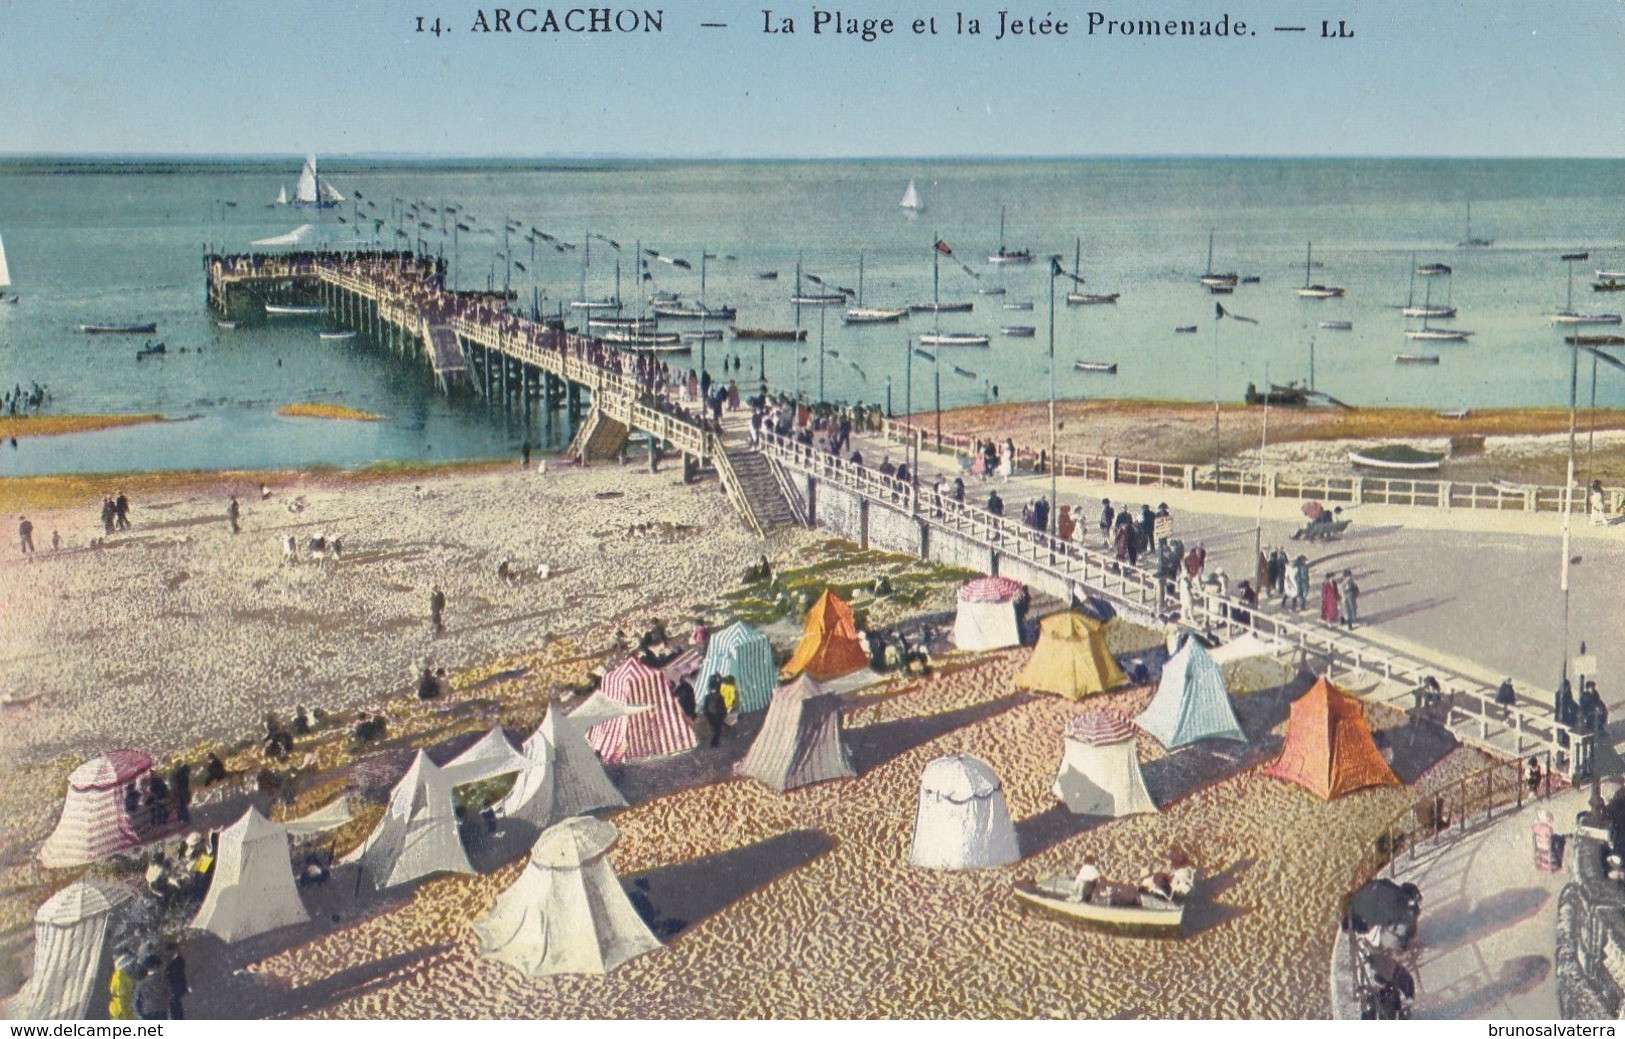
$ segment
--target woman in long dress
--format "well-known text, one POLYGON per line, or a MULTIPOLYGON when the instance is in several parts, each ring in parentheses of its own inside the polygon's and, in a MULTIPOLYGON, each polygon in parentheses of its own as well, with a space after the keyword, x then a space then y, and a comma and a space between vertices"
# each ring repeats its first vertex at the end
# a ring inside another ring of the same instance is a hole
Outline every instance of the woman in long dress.
POLYGON ((1321 607, 1320 614, 1323 621, 1330 624, 1336 624, 1339 618, 1339 596, 1337 588, 1329 573, 1323 580, 1321 588, 1321 607))

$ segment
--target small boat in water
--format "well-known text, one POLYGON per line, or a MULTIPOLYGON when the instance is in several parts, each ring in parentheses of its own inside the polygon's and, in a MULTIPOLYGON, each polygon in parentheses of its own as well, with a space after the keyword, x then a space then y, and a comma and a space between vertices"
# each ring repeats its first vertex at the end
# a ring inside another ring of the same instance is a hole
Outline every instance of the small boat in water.
POLYGON ((1446 328, 1434 328, 1428 327, 1424 324, 1423 328, 1405 330, 1404 334, 1407 339, 1419 341, 1442 342, 1464 342, 1475 333, 1471 331, 1446 328))
POLYGON ((1417 275, 1425 277, 1448 275, 1452 274, 1452 268, 1448 265, 1441 263, 1430 263, 1417 266, 1416 271, 1417 275))
POLYGON ((918 337, 921 344, 931 346, 987 346, 990 342, 990 336, 985 334, 948 332, 928 332, 922 334, 918 337))
POLYGON ((1440 363, 1440 355, 1422 355, 1401 353, 1395 355, 1395 362, 1401 364, 1424 365, 1436 365, 1440 363))
POLYGON ((1182 923, 1185 903, 1165 900, 1149 894, 1139 894, 1135 905, 1116 904, 1100 899, 1076 900, 1071 897, 1071 880, 1065 877, 1046 877, 1035 880, 1018 880, 1013 885, 1013 892, 1022 902, 1048 910, 1072 919, 1110 926, 1178 931, 1182 923))
POLYGON ((590 331, 613 330, 644 332, 651 332, 657 329, 658 323, 655 319, 626 316, 594 316, 587 319, 586 326, 590 331))
POLYGON ((1005 209, 1001 206, 1000 225, 1000 244, 996 253, 988 255, 987 262, 991 264, 1001 265, 1008 264, 1030 264, 1033 260, 1033 255, 1029 249, 1010 250, 1005 247, 1005 209))
POLYGON ((1075 370, 1106 374, 1117 374, 1118 366, 1117 362, 1106 362, 1077 360, 1074 364, 1075 370))
POLYGON ((846 302, 847 296, 840 292, 801 292, 791 296, 790 302, 797 305, 814 306, 836 305, 846 302))
POLYGON ((911 304, 908 309, 912 312, 919 313, 964 313, 973 311, 973 302, 933 302, 931 303, 911 304))
POLYGON ((15 296, 8 296, 10 288, 9 272, 4 249, 3 241, 0 241, 0 298, 6 298, 9 303, 15 301, 15 296))
POLYGON ((1007 288, 1002 287, 994 287, 980 288, 976 290, 978 295, 989 296, 1004 296, 1007 292, 1007 288))
POLYGON ((1345 295, 1345 289, 1338 286, 1331 286, 1317 283, 1311 284, 1310 280, 1312 264, 1312 241, 1306 252, 1305 281, 1303 286, 1294 291, 1300 298, 1321 299, 1341 297, 1345 295))
POLYGON ((1256 275, 1242 277, 1240 281, 1241 284, 1259 284, 1261 281, 1261 277, 1256 275))
POLYGON ((914 180, 910 179, 898 206, 910 215, 917 215, 925 210, 925 206, 918 191, 914 180))
POLYGON ((1618 314, 1600 313, 1582 313, 1569 310, 1564 310, 1551 315, 1550 318, 1554 323, 1568 325, 1618 325, 1622 323, 1622 316, 1618 314))
POLYGON ((613 345, 633 347, 649 347, 674 346, 681 343, 681 336, 674 332, 637 332, 621 330, 611 330, 597 336, 602 342, 613 345))
POLYGON ((1034 307, 1033 301, 1007 301, 1002 304, 1002 308, 1009 311, 1032 311, 1034 307))
POLYGON ((708 329, 706 330, 699 330, 687 331, 680 333, 681 340, 687 342, 719 340, 723 337, 720 329, 708 329))
POLYGON ((1446 456, 1441 453, 1424 451, 1401 444, 1392 444, 1359 449, 1349 452, 1348 458, 1354 465, 1375 469, 1397 471, 1438 471, 1446 456))
POLYGON ((1035 336, 1036 330, 1034 326, 1027 326, 1011 325, 1001 327, 1001 334, 1008 337, 1017 338, 1031 338, 1035 336))
POLYGON ((1619 279, 1607 279, 1591 283, 1593 292, 1614 292, 1625 291, 1625 278, 1619 279))
POLYGON ((78 326, 80 332, 88 334, 151 334, 156 332, 157 328, 156 322, 140 324, 136 323, 126 324, 82 324, 78 326))
POLYGON ((1234 272, 1222 273, 1214 273, 1212 264, 1213 256, 1214 232, 1210 229, 1206 271, 1198 280, 1200 284, 1211 289, 1233 289, 1240 279, 1238 274, 1234 272))
POLYGON ((318 331, 318 336, 320 340, 337 341, 349 340, 356 338, 357 334, 355 331, 346 329, 327 329, 318 331))
POLYGON ((154 343, 149 341, 140 348, 136 353, 136 359, 140 361, 152 356, 163 356, 166 352, 166 348, 164 342, 158 342, 154 343))
POLYGON ((1485 238, 1474 236, 1472 232, 1471 221, 1471 205, 1469 201, 1466 205, 1466 222, 1464 239, 1457 243, 1459 248, 1487 248, 1493 245, 1493 240, 1485 238))
POLYGON ((617 310, 621 307, 618 301, 609 299, 589 300, 574 300, 567 303, 570 309, 590 312, 604 310, 617 310))
POLYGON ((1175 333, 1180 334, 1193 334, 1197 332, 1197 325, 1191 325, 1189 326, 1179 326, 1174 329, 1175 333))
POLYGON ((1352 321, 1344 320, 1330 320, 1317 322, 1319 328, 1329 330, 1336 330, 1345 331, 1352 330, 1353 326, 1352 321))
POLYGON ((1116 304, 1120 297, 1120 293, 1098 294, 1069 292, 1066 296, 1067 305, 1077 306, 1082 305, 1109 305, 1116 304))
POLYGON ((652 307, 655 318, 730 321, 737 316, 736 308, 728 306, 708 307, 702 305, 658 304, 652 307))
POLYGON ((909 314, 908 308, 870 308, 859 307, 848 309, 844 315, 844 319, 847 324, 869 324, 896 323, 909 314))
POLYGON ((735 339, 758 341, 805 341, 808 333, 806 329, 771 329, 730 326, 730 331, 735 339))
POLYGON ((778 270, 758 272, 756 276, 759 280, 777 280, 779 276, 778 270))
POLYGON ((1612 346, 1625 345, 1625 336, 1604 334, 1606 335, 1577 335, 1565 337, 1565 343, 1569 345, 1590 346, 1612 346))
POLYGON ((238 322, 234 320, 216 320, 217 327, 224 330, 232 330, 238 328, 238 322))
POLYGON ((326 310, 325 306, 318 304, 290 304, 264 303, 264 309, 267 316, 311 316, 324 314, 326 310))

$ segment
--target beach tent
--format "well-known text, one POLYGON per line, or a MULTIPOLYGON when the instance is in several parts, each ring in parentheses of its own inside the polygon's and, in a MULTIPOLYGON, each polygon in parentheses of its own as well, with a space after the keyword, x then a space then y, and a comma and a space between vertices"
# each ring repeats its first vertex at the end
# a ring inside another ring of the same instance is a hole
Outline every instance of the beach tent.
POLYGON ((1282 751, 1276 761, 1264 770, 1264 774, 1292 782, 1328 801, 1347 793, 1373 785, 1402 785, 1381 757, 1371 737, 1362 704, 1321 677, 1307 693, 1292 703, 1282 751))
POLYGON ((522 752, 528 767, 517 776, 513 788, 498 806, 499 815, 524 820, 541 829, 570 816, 583 814, 600 809, 625 806, 626 800, 607 775, 598 756, 587 743, 586 735, 591 725, 641 712, 597 693, 568 716, 557 706, 550 707, 542 723, 523 746, 522 752))
POLYGON ((960 870, 1000 867, 1020 859, 1018 843, 998 778, 984 762, 967 754, 954 754, 930 761, 922 775, 909 864, 927 868, 960 870))
POLYGON ((107 975, 103 969, 112 912, 132 897, 128 890, 100 880, 85 878, 67 886, 47 900, 35 914, 35 950, 32 974, 21 990, 4 1005, 5 1016, 14 1019, 83 1019, 89 1017, 93 1000, 101 997, 105 1009, 107 975))
POLYGON ((805 785, 857 775, 841 737, 839 695, 822 691, 818 684, 804 674, 775 692, 761 729, 746 755, 735 768, 737 774, 755 779, 780 792, 805 785))
POLYGON ((1139 762, 1133 726, 1123 718, 1101 711, 1077 715, 1065 726, 1063 758, 1052 790, 1074 814, 1115 817, 1158 811, 1146 788, 1139 762))
POLYGON ((529 761, 513 748, 501 726, 494 727, 468 748, 441 767, 444 776, 454 786, 481 781, 526 770, 530 765, 529 761))
POLYGON ((959 589, 953 637, 956 648, 965 651, 992 650, 1020 645, 1021 638, 1015 605, 1023 587, 1018 582, 1002 577, 981 577, 964 583, 959 589))
POLYGON ((704 660, 692 682, 697 702, 703 702, 712 675, 733 676, 738 690, 736 709, 739 713, 749 713, 767 709, 773 696, 777 677, 773 662, 772 648, 767 636, 743 622, 736 622, 711 637, 704 660))
POLYGON ((385 813, 361 847, 344 861, 358 863, 363 874, 379 890, 439 872, 474 873, 460 841, 453 799, 453 785, 421 749, 407 772, 392 792, 385 813))
POLYGON ((46 867, 63 868, 88 864, 144 843, 149 837, 149 810, 144 804, 133 817, 125 811, 125 789, 132 784, 141 784, 151 771, 151 759, 139 750, 120 749, 87 761, 74 770, 68 777, 68 791, 59 822, 39 851, 39 859, 46 867))
POLYGON ((530 977, 557 974, 605 974, 629 959, 661 947, 624 892, 605 854, 620 836, 613 824, 578 815, 543 831, 531 851, 530 860, 513 885, 500 894, 491 910, 472 924, 483 955, 506 963, 530 977))
POLYGON ((588 742, 606 764, 682 752, 698 746, 693 728, 679 706, 665 677, 634 658, 630 658, 619 667, 604 676, 601 685, 602 696, 627 706, 648 708, 636 713, 622 713, 594 725, 587 734, 588 742))
POLYGON ((788 680, 803 672, 819 681, 840 677, 868 666, 868 655, 857 635, 850 606, 831 590, 826 589, 806 615, 803 636, 793 656, 780 673, 781 679, 788 680))
POLYGON ((250 807, 239 820, 220 833, 217 857, 210 886, 191 926, 211 933, 228 943, 286 926, 307 922, 309 918, 299 896, 291 861, 288 830, 250 807))
POLYGON ((1055 613, 1041 621, 1039 639, 1028 662, 1015 680, 1018 688, 1054 693, 1076 699, 1128 684, 1127 679, 1106 647, 1103 624, 1074 611, 1055 613))
POLYGON ((1158 689, 1147 707, 1136 719, 1137 724, 1166 748, 1173 749, 1199 740, 1217 738, 1247 741, 1235 715, 1220 668, 1199 640, 1186 636, 1183 645, 1163 666, 1158 689))

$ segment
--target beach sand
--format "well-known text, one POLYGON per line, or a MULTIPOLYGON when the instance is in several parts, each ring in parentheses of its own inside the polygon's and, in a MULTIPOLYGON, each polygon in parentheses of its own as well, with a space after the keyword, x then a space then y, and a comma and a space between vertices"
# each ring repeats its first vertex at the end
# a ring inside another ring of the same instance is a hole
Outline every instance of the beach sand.
MULTIPOLYGON (((481 877, 445 877, 352 906, 347 891, 318 893, 340 918, 209 955, 194 953, 193 1017, 279 1012, 334 1017, 1326 1017, 1327 974, 1338 905, 1377 833, 1419 793, 1481 767, 1480 755, 1459 749, 1403 763, 1412 787, 1366 790, 1329 805, 1257 772, 1274 755, 1290 698, 1306 686, 1302 675, 1238 699, 1251 745, 1203 744, 1169 755, 1142 734, 1139 753, 1162 814, 1111 821, 1072 818, 1050 793, 1064 720, 1081 706, 1013 688, 1026 649, 951 659, 938 678, 893 680, 849 695, 844 724, 860 778, 780 795, 748 781, 717 780, 748 745, 744 737, 673 760, 614 768, 634 806, 608 815, 623 835, 609 857, 624 882, 648 879, 651 899, 676 936, 606 977, 527 978, 479 955, 469 926, 523 867, 523 854, 481 877), (1075 870, 1084 852, 1096 853, 1108 878, 1134 880, 1177 842, 1204 873, 1182 940, 1102 933, 1020 909, 1008 890, 1012 878, 1075 870), (907 865, 918 779, 928 760, 959 750, 981 756, 1001 778, 1025 857, 1013 867, 969 873, 922 871, 907 865)), ((86 756, 121 745, 198 758, 203 744, 226 746, 233 769, 257 767, 261 713, 302 704, 388 713, 391 744, 353 763, 340 726, 299 748, 310 781, 296 811, 346 788, 378 800, 403 770, 412 746, 463 738, 500 720, 523 736, 567 684, 604 662, 617 627, 635 636, 656 615, 680 634, 690 616, 712 615, 764 547, 733 519, 716 487, 619 467, 529 473, 514 469, 279 487, 270 501, 244 500, 243 534, 228 534, 222 494, 189 484, 169 497, 155 490, 133 500, 133 530, 92 548, 100 530, 93 508, 36 515, 36 531, 62 530, 68 550, 0 564, 0 599, 25 605, 1 618, 4 769, 9 815, 0 867, 0 992, 20 984, 30 941, 22 922, 72 871, 44 871, 31 856, 54 823, 67 772, 86 756), (343 537, 342 561, 282 563, 283 535, 343 537), (453 691, 443 702, 410 698, 411 671, 428 655, 451 670, 453 691), (446 634, 429 631, 427 591, 436 582, 448 595, 446 634), (515 586, 494 577, 501 558, 534 574, 515 586)), ((832 547, 819 533, 786 531, 766 547, 779 569, 830 559, 832 547)), ((1151 695, 1147 687, 1093 698, 1084 706, 1134 714, 1151 695)), ((341 850, 359 839, 379 808, 354 797, 360 819, 340 835, 341 850)), ((1156 637, 1114 624, 1114 651, 1142 650, 1156 637)), ((854 580, 876 565, 855 555, 829 579, 854 580)), ((910 606, 929 613, 952 601, 946 585, 910 606)), ((873 622, 887 624, 905 612, 874 603, 873 622)))

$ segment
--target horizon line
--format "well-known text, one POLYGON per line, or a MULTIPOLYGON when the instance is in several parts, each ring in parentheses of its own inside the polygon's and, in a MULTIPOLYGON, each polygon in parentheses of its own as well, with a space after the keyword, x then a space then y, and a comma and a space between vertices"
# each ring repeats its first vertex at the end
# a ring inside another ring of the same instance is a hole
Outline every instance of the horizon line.
MULTIPOLYGON (((686 155, 630 152, 565 154, 376 152, 356 151, 327 153, 327 161, 474 162, 550 162, 569 163, 615 161, 710 162, 1008 162, 1132 160, 1259 161, 1625 161, 1625 155, 1569 154, 1285 153, 1175 153, 1169 152, 1070 154, 1027 154, 947 153, 924 155, 857 155, 843 156, 780 154, 752 156, 732 155, 686 155)), ((39 161, 209 162, 282 160, 310 155, 310 151, 178 152, 108 152, 82 151, 0 152, 0 162, 39 161)))

